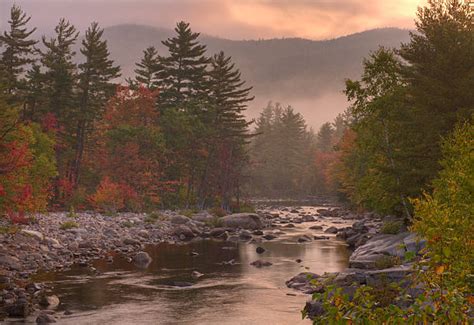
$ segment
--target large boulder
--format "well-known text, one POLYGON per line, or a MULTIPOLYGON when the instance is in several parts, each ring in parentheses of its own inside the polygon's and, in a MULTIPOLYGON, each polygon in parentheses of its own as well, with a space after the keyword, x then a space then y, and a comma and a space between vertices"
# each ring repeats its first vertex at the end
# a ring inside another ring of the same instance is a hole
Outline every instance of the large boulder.
POLYGON ((247 213, 238 213, 236 214, 232 214, 221 218, 222 225, 225 227, 234 228, 238 228, 254 230, 263 228, 262 222, 260 218, 257 214, 247 213))
POLYGON ((195 237, 196 236, 194 232, 192 231, 190 227, 180 224, 182 225, 178 225, 174 230, 174 234, 180 238, 185 239, 191 239, 195 237))
POLYGON ((394 257, 403 259, 406 253, 404 239, 410 236, 410 233, 406 232, 397 235, 385 234, 379 234, 370 239, 363 245, 358 247, 351 256, 349 262, 351 267, 365 269, 374 269, 378 268, 379 260, 394 257))

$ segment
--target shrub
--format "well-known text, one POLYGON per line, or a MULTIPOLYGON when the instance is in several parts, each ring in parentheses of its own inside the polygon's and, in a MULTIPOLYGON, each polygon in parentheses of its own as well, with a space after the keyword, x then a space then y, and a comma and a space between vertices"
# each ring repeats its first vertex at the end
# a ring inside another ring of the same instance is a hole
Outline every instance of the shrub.
POLYGON ((207 226, 214 228, 217 227, 221 227, 222 225, 222 219, 221 221, 220 217, 215 216, 215 217, 205 222, 207 226))
POLYGON ((215 207, 209 210, 209 212, 213 215, 220 218, 228 214, 226 210, 220 207, 215 207))
POLYGON ((384 234, 396 234, 400 233, 404 224, 403 225, 403 221, 388 221, 383 224, 381 229, 380 232, 384 234))
POLYGON ((65 222, 60 225, 60 229, 65 230, 75 228, 79 227, 78 226, 78 224, 76 222, 72 221, 67 221, 65 222))
POLYGON ((161 215, 162 214, 155 212, 151 212, 153 213, 148 214, 145 219, 145 222, 152 223, 157 222, 155 221, 161 220, 165 218, 165 216, 161 215))
POLYGON ((73 206, 71 206, 67 215, 68 218, 76 218, 77 216, 75 212, 75 210, 73 206))

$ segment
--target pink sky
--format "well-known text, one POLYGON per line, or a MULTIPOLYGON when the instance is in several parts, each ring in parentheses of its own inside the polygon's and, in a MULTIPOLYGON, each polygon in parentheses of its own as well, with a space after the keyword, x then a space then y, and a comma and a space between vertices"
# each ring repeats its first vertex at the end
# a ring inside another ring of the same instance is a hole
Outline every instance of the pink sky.
POLYGON ((177 21, 182 20, 190 22, 195 30, 210 35, 234 39, 248 39, 282 37, 300 37, 312 39, 324 39, 331 38, 378 27, 390 27, 413 28, 415 15, 417 7, 426 3, 426 0, 15 0, 0 0, 0 29, 6 28, 6 19, 10 6, 14 2, 20 5, 32 16, 32 23, 42 29, 52 29, 60 17, 66 17, 80 29, 84 29, 92 21, 97 20, 103 27, 125 23, 143 24, 161 27, 173 27, 177 21))

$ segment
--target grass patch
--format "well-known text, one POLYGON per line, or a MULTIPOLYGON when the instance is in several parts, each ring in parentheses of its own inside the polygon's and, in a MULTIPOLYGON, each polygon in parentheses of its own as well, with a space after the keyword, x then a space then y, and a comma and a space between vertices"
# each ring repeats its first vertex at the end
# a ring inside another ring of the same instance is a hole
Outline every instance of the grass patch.
POLYGON ((67 221, 65 222, 60 225, 60 229, 65 230, 75 228, 79 227, 78 226, 78 224, 76 222, 72 221, 67 221))
POLYGON ((180 214, 189 218, 193 215, 198 212, 198 210, 188 209, 183 209, 185 210, 180 210, 179 212, 180 214))

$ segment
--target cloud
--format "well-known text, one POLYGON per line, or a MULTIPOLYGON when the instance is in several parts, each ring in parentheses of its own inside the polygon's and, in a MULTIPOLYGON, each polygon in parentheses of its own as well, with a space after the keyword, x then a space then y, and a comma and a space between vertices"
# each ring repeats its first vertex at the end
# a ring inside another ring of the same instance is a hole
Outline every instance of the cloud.
POLYGON ((66 17, 80 29, 84 29, 93 21, 98 21, 104 26, 126 23, 144 24, 170 28, 179 20, 190 21, 194 29, 210 35, 236 39, 283 37, 301 37, 313 39, 324 39, 348 34, 372 28, 393 26, 407 28, 412 28, 417 6, 424 4, 426 0, 399 0, 395 1, 377 0, 79 0, 0 0, 0 28, 5 28, 8 11, 13 2, 17 3, 33 16, 32 22, 43 30, 52 29, 60 17, 66 17))

